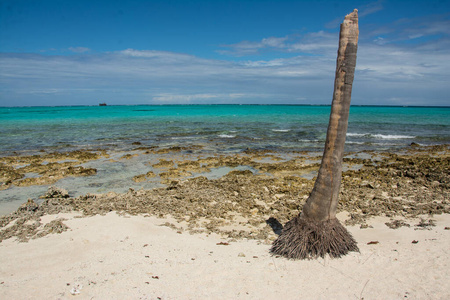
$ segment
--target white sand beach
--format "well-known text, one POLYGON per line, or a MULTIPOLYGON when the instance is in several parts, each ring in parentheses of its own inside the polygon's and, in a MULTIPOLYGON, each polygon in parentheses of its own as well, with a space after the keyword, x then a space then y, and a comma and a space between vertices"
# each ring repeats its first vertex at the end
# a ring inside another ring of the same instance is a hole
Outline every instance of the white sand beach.
POLYGON ((168 220, 141 216, 123 217, 113 212, 104 216, 80 217, 73 213, 69 214, 47 215, 41 218, 42 224, 58 218, 65 218, 64 223, 71 229, 60 234, 52 234, 23 243, 11 238, 0 243, 0 299, 251 299, 450 299, 450 229, 450 214, 434 215, 436 226, 424 229, 414 226, 419 220, 406 220, 412 226, 390 229, 384 223, 390 219, 382 217, 371 218, 367 223, 374 228, 347 227, 358 242, 360 253, 352 253, 340 259, 325 259, 294 261, 279 257, 274 257, 269 254, 270 245, 253 240, 243 240, 231 241, 215 235, 181 233, 162 225, 168 220))

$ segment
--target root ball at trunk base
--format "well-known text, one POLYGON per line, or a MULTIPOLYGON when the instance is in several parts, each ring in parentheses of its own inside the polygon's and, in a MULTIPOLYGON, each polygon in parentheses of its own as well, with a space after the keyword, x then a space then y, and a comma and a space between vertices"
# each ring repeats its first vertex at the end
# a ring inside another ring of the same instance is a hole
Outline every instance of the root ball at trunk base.
POLYGON ((336 218, 329 220, 320 222, 304 219, 299 215, 286 224, 277 240, 274 242, 270 251, 275 255, 279 255, 291 259, 309 259, 323 257, 327 254, 333 258, 337 258, 347 254, 351 251, 359 252, 356 242, 352 236, 340 222, 336 218))

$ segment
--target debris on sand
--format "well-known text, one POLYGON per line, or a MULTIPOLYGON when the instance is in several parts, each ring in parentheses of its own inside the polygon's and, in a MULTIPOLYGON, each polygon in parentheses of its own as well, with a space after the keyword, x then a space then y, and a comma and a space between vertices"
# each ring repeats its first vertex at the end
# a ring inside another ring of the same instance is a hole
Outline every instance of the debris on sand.
POLYGON ((392 229, 397 229, 401 227, 410 227, 410 224, 407 223, 403 220, 394 220, 391 222, 386 222, 385 225, 392 229))

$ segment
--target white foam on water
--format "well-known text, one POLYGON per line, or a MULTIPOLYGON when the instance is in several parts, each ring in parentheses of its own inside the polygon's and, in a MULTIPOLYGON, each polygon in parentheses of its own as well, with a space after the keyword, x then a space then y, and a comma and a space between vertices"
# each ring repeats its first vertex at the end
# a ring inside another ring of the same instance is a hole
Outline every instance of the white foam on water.
POLYGON ((399 135, 390 135, 377 134, 373 135, 373 137, 381 139, 391 139, 389 140, 396 139, 411 139, 415 138, 415 136, 399 135))
POLYGON ((347 141, 344 143, 349 144, 362 145, 366 143, 363 142, 359 142, 351 141, 347 141))
POLYGON ((347 133, 346 136, 353 136, 358 137, 370 135, 367 133, 347 133))
POLYGON ((416 136, 402 135, 381 134, 362 133, 346 133, 347 137, 369 137, 379 139, 391 139, 389 140, 396 139, 411 139, 416 138, 416 136))

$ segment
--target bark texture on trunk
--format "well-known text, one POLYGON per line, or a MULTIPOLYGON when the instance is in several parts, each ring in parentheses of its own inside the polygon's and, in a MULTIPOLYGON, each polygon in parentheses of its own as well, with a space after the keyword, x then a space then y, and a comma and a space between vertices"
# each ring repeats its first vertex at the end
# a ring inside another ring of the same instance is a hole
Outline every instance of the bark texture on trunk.
POLYGON ((302 216, 306 219, 310 218, 316 221, 323 221, 335 218, 341 181, 342 169, 342 162, 347 129, 352 87, 356 64, 356 60, 358 36, 358 17, 356 9, 354 12, 346 16, 344 21, 341 25, 335 77, 334 90, 330 117, 324 152, 320 169, 312 193, 303 208, 302 216))
POLYGON ((351 235, 340 223, 336 218, 336 214, 342 174, 342 163, 347 129, 352 87, 356 63, 356 56, 359 31, 357 9, 346 16, 340 28, 339 46, 337 58, 333 98, 323 158, 314 187, 302 210, 301 214, 286 224, 280 235, 271 248, 272 253, 295 259, 314 258, 319 256, 324 257, 327 253, 332 257, 339 257, 346 254, 350 251, 359 251, 355 241, 351 235))

